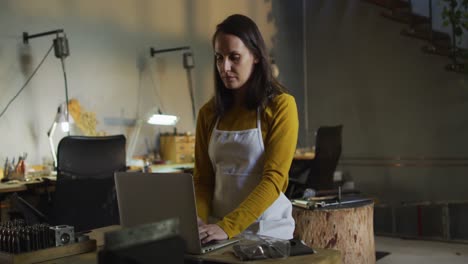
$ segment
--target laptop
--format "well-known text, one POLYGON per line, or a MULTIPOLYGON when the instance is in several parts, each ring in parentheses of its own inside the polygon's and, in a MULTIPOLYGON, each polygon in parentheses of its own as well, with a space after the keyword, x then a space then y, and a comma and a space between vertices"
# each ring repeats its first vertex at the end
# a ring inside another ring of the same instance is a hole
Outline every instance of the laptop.
POLYGON ((180 234, 186 243, 186 252, 192 254, 203 254, 239 241, 239 239, 231 239, 220 241, 213 241, 213 243, 202 244, 199 237, 193 180, 191 174, 183 173, 148 173, 126 172, 115 172, 115 181, 120 218, 120 224, 124 227, 132 227, 164 220, 171 218, 178 217, 180 222, 180 234))

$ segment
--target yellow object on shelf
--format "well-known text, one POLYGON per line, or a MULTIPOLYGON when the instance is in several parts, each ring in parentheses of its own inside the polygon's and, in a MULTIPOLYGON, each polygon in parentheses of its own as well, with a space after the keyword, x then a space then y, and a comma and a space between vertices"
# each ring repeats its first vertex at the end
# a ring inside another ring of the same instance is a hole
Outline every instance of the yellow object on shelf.
POLYGON ((160 140, 160 154, 162 159, 169 162, 174 163, 190 163, 194 161, 195 135, 161 135, 160 140))
POLYGON ((81 106, 77 99, 70 99, 68 105, 69 111, 76 125, 85 136, 104 136, 107 134, 103 131, 96 131, 96 127, 98 123, 96 116, 94 112, 85 111, 81 106))

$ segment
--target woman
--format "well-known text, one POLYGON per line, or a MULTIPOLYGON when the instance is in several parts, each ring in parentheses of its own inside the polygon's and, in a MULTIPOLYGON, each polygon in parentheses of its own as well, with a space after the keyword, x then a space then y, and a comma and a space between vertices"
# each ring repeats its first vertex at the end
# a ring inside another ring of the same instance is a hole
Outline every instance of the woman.
POLYGON ((287 189, 289 168, 293 158, 298 136, 298 117, 296 104, 294 98, 286 93, 284 88, 273 78, 265 44, 256 24, 248 17, 241 15, 232 15, 219 24, 212 40, 215 56, 215 96, 200 109, 197 122, 196 135, 194 181, 196 193, 198 213, 200 217, 199 230, 202 243, 229 238, 247 231, 257 234, 291 240, 294 229, 291 204, 283 193, 287 189), (215 220, 215 224, 205 224, 209 216, 215 220))

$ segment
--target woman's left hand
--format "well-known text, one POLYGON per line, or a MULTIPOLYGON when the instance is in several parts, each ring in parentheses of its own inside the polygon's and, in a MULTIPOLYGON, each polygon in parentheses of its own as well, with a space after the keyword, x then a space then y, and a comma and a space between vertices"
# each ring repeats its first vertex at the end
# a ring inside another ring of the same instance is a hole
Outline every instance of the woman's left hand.
POLYGON ((207 243, 213 240, 223 240, 228 238, 228 236, 224 230, 222 228, 215 224, 206 224, 208 225, 203 225, 199 226, 199 233, 200 239, 203 244, 207 243))

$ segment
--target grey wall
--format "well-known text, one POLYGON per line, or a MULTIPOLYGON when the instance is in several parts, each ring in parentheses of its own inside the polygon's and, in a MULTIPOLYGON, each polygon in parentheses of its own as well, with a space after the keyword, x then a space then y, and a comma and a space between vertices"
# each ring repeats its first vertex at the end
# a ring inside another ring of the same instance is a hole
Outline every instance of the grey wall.
MULTIPOLYGON (((326 0, 320 1, 307 1, 306 31, 308 92, 309 137, 320 125, 343 124, 343 158, 360 156, 369 157, 468 157, 468 141, 466 137, 468 130, 468 93, 467 76, 444 71, 445 65, 449 63, 448 58, 423 54, 420 49, 425 43, 419 40, 404 37, 399 34, 405 25, 383 18, 380 13, 383 9, 363 1, 353 0, 326 0)), ((466 166, 451 167, 423 166, 393 168, 377 166, 342 166, 338 167, 350 175, 355 182, 357 189, 389 201, 467 199, 468 171, 466 166)))
MULTIPOLYGON (((213 95, 213 72, 211 38, 217 24, 230 14, 241 13, 249 16, 256 21, 266 40, 268 48, 272 49, 274 36, 277 32, 276 18, 272 16, 273 1, 255 0, 230 1, 226 0, 189 0, 93 1, 89 0, 53 1, 4 0, 0 2, 0 111, 4 108, 20 88, 52 44, 53 36, 32 39, 27 47, 21 40, 24 31, 31 34, 63 28, 68 36, 71 55, 65 61, 68 78, 70 98, 78 99, 83 109, 95 113, 98 122, 97 130, 110 134, 126 134, 128 143, 135 129, 127 122, 140 118, 153 107, 162 108, 165 112, 178 114, 181 118, 176 128, 180 132, 194 132, 186 74, 182 66, 182 53, 168 53, 155 58, 149 57, 149 46, 159 49, 190 45, 194 53, 196 66, 193 71, 196 111, 213 95)), ((52 123, 59 104, 65 101, 63 76, 59 60, 54 57, 52 52, 29 84, 0 119, 0 160, 2 164, 6 157, 12 157, 28 151, 28 164, 40 164, 45 159, 51 160, 46 133, 52 123)), ((155 148, 156 132, 173 131, 169 128, 144 126, 138 141, 135 154, 145 154, 148 147, 155 148)), ((65 134, 58 131, 54 137, 56 145, 65 134)))
POLYGON ((306 133, 304 123, 305 123, 304 114, 305 110, 304 83, 304 47, 303 21, 304 23, 303 9, 305 1, 301 0, 289 0, 291 1, 275 0, 272 5, 272 17, 275 19, 278 30, 274 37, 274 49, 273 49, 275 60, 280 69, 279 81, 284 84, 291 94, 295 96, 297 107, 301 117, 298 144, 301 147, 305 147, 307 138, 305 136, 306 133))

